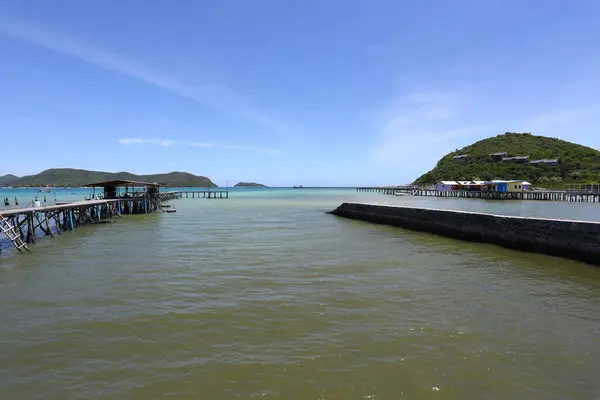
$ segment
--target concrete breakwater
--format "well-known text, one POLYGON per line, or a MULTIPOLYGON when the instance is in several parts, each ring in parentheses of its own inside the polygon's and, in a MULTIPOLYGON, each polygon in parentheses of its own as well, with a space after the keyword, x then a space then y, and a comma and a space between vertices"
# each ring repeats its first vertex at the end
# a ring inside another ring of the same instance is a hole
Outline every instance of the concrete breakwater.
POLYGON ((432 233, 463 240, 490 243, 517 250, 552 255, 585 262, 600 266, 600 223, 579 221, 507 216, 459 211, 353 203, 345 203, 329 213, 337 216, 432 233))

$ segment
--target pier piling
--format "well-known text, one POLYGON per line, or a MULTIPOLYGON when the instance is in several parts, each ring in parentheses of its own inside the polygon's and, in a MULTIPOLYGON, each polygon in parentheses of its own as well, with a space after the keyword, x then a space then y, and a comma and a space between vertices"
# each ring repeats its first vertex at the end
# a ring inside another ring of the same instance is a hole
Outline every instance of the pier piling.
POLYGON ((479 191, 459 190, 454 190, 442 191, 432 188, 425 188, 414 186, 399 186, 395 187, 361 187, 357 188, 357 192, 373 192, 390 195, 401 194, 410 194, 416 196, 426 196, 448 198, 482 199, 487 200, 523 200, 567 202, 600 203, 600 193, 596 191, 564 191, 536 190, 517 192, 479 191))

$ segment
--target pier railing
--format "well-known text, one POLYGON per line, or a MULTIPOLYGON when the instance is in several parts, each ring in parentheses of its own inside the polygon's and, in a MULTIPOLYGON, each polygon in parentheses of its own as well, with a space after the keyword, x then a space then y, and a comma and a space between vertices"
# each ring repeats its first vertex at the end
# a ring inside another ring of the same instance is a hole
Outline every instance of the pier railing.
POLYGON ((600 203, 600 185, 572 185, 570 190, 533 189, 528 191, 512 192, 502 192, 482 190, 455 190, 441 191, 432 186, 425 187, 409 185, 403 186, 375 187, 361 187, 357 188, 357 192, 373 192, 390 195, 401 194, 408 194, 416 196, 425 196, 451 198, 467 198, 491 200, 527 200, 550 201, 583 202, 600 203))
POLYGON ((4 233, 17 249, 27 248, 26 244, 35 243, 37 236, 53 236, 66 231, 71 231, 79 227, 92 224, 113 222, 111 218, 125 214, 141 214, 164 210, 163 208, 171 206, 163 204, 164 201, 185 197, 190 198, 229 199, 229 190, 195 190, 190 191, 145 192, 105 198, 101 195, 82 200, 58 204, 41 206, 34 201, 26 206, 1 210, 0 217, 0 234, 4 233))
POLYGON ((431 196, 438 197, 471 198, 491 200, 527 200, 550 201, 585 202, 600 203, 600 193, 582 192, 552 191, 533 191, 511 192, 483 191, 469 191, 461 190, 443 191, 424 189, 414 190, 412 194, 416 196, 431 196))

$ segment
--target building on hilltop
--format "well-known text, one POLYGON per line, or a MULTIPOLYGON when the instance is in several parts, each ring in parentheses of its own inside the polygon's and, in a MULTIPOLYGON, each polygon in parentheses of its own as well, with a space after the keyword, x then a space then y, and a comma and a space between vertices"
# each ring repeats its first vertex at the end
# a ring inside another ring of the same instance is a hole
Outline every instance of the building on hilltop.
POLYGON ((505 152, 498 152, 496 153, 490 154, 490 158, 491 157, 493 161, 502 161, 504 157, 507 157, 509 153, 505 152))
POLYGON ((465 154, 461 154, 463 155, 459 155, 453 156, 453 159, 458 160, 464 160, 469 158, 469 155, 465 154))
POLYGON ((502 160, 504 162, 508 162, 523 163, 528 162, 529 158, 529 156, 515 156, 513 157, 503 157, 502 160))
POLYGON ((528 163, 531 165, 541 165, 554 166, 558 165, 558 159, 541 159, 537 160, 533 160, 528 163))

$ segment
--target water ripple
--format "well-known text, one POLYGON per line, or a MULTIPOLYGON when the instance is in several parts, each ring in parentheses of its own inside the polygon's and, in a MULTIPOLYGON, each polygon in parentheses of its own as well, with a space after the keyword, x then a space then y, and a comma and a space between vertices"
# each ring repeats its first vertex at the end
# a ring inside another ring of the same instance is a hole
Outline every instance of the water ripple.
POLYGON ((333 195, 273 200, 247 198, 218 202, 190 199, 177 202, 178 214, 126 218, 108 226, 90 227, 39 242, 35 251, 22 257, 4 257, 0 269, 0 390, 9 399, 112 399, 264 398, 281 399, 497 398, 593 398, 598 391, 596 372, 600 367, 600 319, 600 271, 578 263, 385 227, 334 218, 321 212, 342 199, 333 195))

